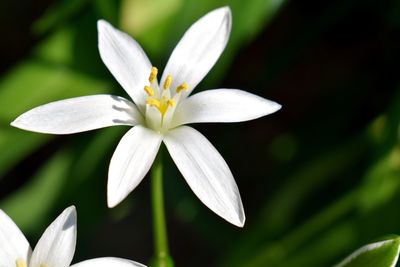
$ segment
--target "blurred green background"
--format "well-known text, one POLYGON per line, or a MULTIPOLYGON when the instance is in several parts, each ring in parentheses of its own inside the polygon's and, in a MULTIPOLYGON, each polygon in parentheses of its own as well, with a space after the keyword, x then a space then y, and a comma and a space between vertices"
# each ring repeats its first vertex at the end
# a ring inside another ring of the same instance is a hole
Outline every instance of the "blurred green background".
POLYGON ((108 163, 119 139, 129 128, 122 126, 65 136, 55 136, 27 132, 10 127, 9 123, 20 114, 36 106, 64 98, 101 93, 126 95, 102 63, 98 54, 96 20, 103 18, 132 35, 143 47, 153 64, 162 70, 174 46, 191 23, 214 8, 229 4, 233 13, 233 27, 230 41, 222 57, 196 91, 211 88, 239 88, 275 101, 283 105, 282 111, 254 121, 234 124, 203 124, 195 125, 217 148, 230 166, 241 192, 247 218, 244 229, 235 228, 212 213, 194 196, 169 157, 166 161, 165 188, 170 247, 177 266, 257 267, 330 266, 362 245, 400 231, 400 127, 400 2, 371 0, 297 1, 273 0, 192 1, 176 0, 92 0, 38 0, 4 1, 0 2, 0 152, 0 207, 10 215, 26 234, 33 245, 50 222, 68 205, 75 204, 78 211, 78 243, 74 262, 99 256, 119 256, 147 263, 152 254, 151 216, 150 212, 149 179, 145 179, 125 201, 114 209, 106 208, 106 187, 108 163))

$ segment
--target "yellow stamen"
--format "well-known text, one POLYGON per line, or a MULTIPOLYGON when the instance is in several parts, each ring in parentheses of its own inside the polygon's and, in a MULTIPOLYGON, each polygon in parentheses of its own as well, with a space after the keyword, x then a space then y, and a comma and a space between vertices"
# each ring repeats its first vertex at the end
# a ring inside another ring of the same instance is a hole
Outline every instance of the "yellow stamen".
POLYGON ((163 88, 165 89, 169 89, 170 85, 172 81, 172 77, 169 75, 167 75, 167 76, 164 83, 163 88))
POLYGON ((183 90, 187 91, 188 89, 188 85, 185 83, 183 83, 176 88, 176 92, 179 93, 183 90))
MULTIPOLYGON (((172 80, 171 75, 166 75, 163 85, 163 89, 167 91, 163 92, 159 92, 159 88, 158 85, 145 85, 144 90, 148 96, 145 103, 151 107, 157 109, 160 113, 163 121, 164 117, 167 112, 169 107, 173 107, 177 105, 171 96, 171 94, 169 90, 171 86, 172 80)), ((153 84, 155 82, 158 72, 157 68, 152 67, 151 72, 149 78, 150 83, 153 84)), ((187 83, 182 83, 181 85, 177 86, 175 92, 179 93, 183 90, 188 90, 188 86, 187 83)), ((15 266, 18 267, 28 267, 26 266, 15 266)), ((42 267, 49 267, 47 266, 39 266, 42 267)))
POLYGON ((160 101, 153 98, 150 98, 150 97, 146 99, 146 104, 150 104, 148 105, 153 106, 157 108, 158 109, 160 109, 161 105, 160 101))
POLYGON ((19 259, 17 260, 16 261, 16 267, 27 267, 27 266, 24 260, 23 259, 19 259))
POLYGON ((154 92, 152 88, 148 86, 144 86, 144 91, 150 96, 154 96, 154 92))
POLYGON ((149 78, 149 82, 152 83, 153 83, 158 73, 158 69, 156 67, 152 67, 151 72, 149 78))
POLYGON ((41 264, 40 267, 47 267, 49 266, 45 264, 41 264))
POLYGON ((176 104, 175 103, 172 99, 168 99, 167 102, 167 106, 168 104, 171 108, 172 107, 176 104))

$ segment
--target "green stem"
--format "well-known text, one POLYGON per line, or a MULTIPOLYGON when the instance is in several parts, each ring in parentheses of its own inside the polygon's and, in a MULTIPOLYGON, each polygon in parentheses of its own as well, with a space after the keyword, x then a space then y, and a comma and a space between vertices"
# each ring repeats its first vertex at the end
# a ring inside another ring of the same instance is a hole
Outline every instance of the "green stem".
POLYGON ((167 233, 165 216, 164 207, 163 184, 163 178, 162 155, 162 150, 160 149, 155 161, 151 170, 151 195, 152 203, 153 225, 153 230, 155 249, 155 254, 150 265, 150 266, 155 267, 174 267, 173 261, 169 254, 167 233))

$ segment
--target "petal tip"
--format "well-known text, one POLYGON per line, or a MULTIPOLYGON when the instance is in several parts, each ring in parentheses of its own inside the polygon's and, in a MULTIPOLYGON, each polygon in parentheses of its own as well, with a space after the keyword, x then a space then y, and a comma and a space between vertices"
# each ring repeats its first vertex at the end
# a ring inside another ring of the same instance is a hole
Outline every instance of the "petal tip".
POLYGON ((274 112, 275 112, 281 109, 282 107, 283 106, 275 102, 274 108, 274 112))
POLYGON ((109 192, 112 190, 108 189, 107 198, 107 204, 108 208, 113 208, 117 206, 122 200, 122 199, 116 197, 114 193, 109 192))
POLYGON ((72 213, 76 213, 76 207, 73 205, 70 206, 64 210, 72 213))
POLYGON ((230 7, 231 6, 224 6, 223 8, 228 15, 231 16, 232 16, 232 11, 230 7))
POLYGON ((24 119, 24 114, 26 113, 24 113, 22 114, 13 120, 10 124, 12 126, 18 128, 23 129, 24 119))
POLYGON ((240 228, 243 228, 245 224, 246 219, 244 213, 240 213, 242 214, 238 214, 237 217, 228 219, 226 218, 224 218, 225 220, 231 224, 240 228))
POLYGON ((234 225, 243 229, 246 219, 245 213, 243 205, 239 195, 239 198, 236 207, 232 213, 229 220, 227 221, 234 225))
POLYGON ((222 7, 216 10, 217 11, 222 13, 221 16, 223 16, 226 21, 225 21, 229 28, 229 33, 230 31, 230 30, 232 22, 232 12, 230 7, 229 6, 225 6, 223 7, 222 7))
POLYGON ((113 172, 111 167, 112 163, 112 159, 111 162, 108 175, 107 192, 107 204, 108 208, 113 208, 119 204, 122 200, 120 196, 115 188, 114 184, 112 182, 111 177, 114 177, 113 172))
POLYGON ((64 213, 67 217, 72 216, 72 218, 75 222, 76 223, 77 214, 76 207, 73 205, 70 206, 63 211, 63 215, 64 213))
POLYGON ((231 9, 230 6, 226 5, 228 6, 223 6, 219 8, 215 9, 215 11, 223 12, 229 15, 231 15, 232 11, 231 13, 231 9))
POLYGON ((242 228, 244 227, 246 219, 245 214, 243 208, 242 208, 239 215, 238 216, 237 221, 233 224, 236 226, 242 228))
POLYGON ((10 126, 12 126, 18 128, 20 128, 18 126, 17 119, 13 120, 10 124, 10 126))
POLYGON ((10 123, 10 126, 20 129, 29 131, 33 131, 35 130, 31 130, 31 128, 29 124, 29 121, 25 120, 23 117, 24 114, 22 114, 22 115, 18 117, 10 123))
POLYGON ((229 33, 230 31, 230 30, 232 22, 232 12, 230 7, 229 6, 225 6, 220 8, 221 12, 223 12, 223 16, 225 17, 226 21, 227 24, 229 28, 229 33))
POLYGON ((111 25, 105 20, 101 19, 97 21, 97 27, 99 31, 103 28, 111 25))
POLYGON ((282 108, 282 104, 281 106, 279 103, 265 99, 265 110, 266 114, 264 115, 268 115, 274 113, 278 111, 282 108))
POLYGON ((108 22, 105 20, 101 19, 97 21, 97 28, 98 32, 99 44, 101 39, 105 38, 104 36, 108 33, 106 32, 113 31, 114 29, 114 27, 108 22))
POLYGON ((110 200, 108 197, 107 202, 108 209, 109 207, 110 209, 115 207, 118 203, 115 203, 117 202, 110 200))

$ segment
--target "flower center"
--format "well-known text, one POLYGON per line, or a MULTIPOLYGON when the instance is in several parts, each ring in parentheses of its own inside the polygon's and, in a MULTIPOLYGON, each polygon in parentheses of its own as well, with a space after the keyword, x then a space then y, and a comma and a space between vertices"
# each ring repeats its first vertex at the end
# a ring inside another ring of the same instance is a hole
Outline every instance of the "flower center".
MULTIPOLYGON (((176 102, 171 94, 170 87, 173 78, 169 75, 167 75, 162 87, 161 91, 156 83, 155 83, 158 72, 158 70, 156 67, 152 67, 149 77, 150 86, 144 86, 144 90, 148 96, 146 100, 146 104, 156 108, 160 112, 163 118, 168 108, 175 106, 176 102)), ((176 94, 180 94, 181 90, 188 90, 188 87, 186 83, 183 83, 176 88, 176 94)))
POLYGON ((16 267, 27 267, 26 262, 22 259, 17 259, 16 262, 16 267))

